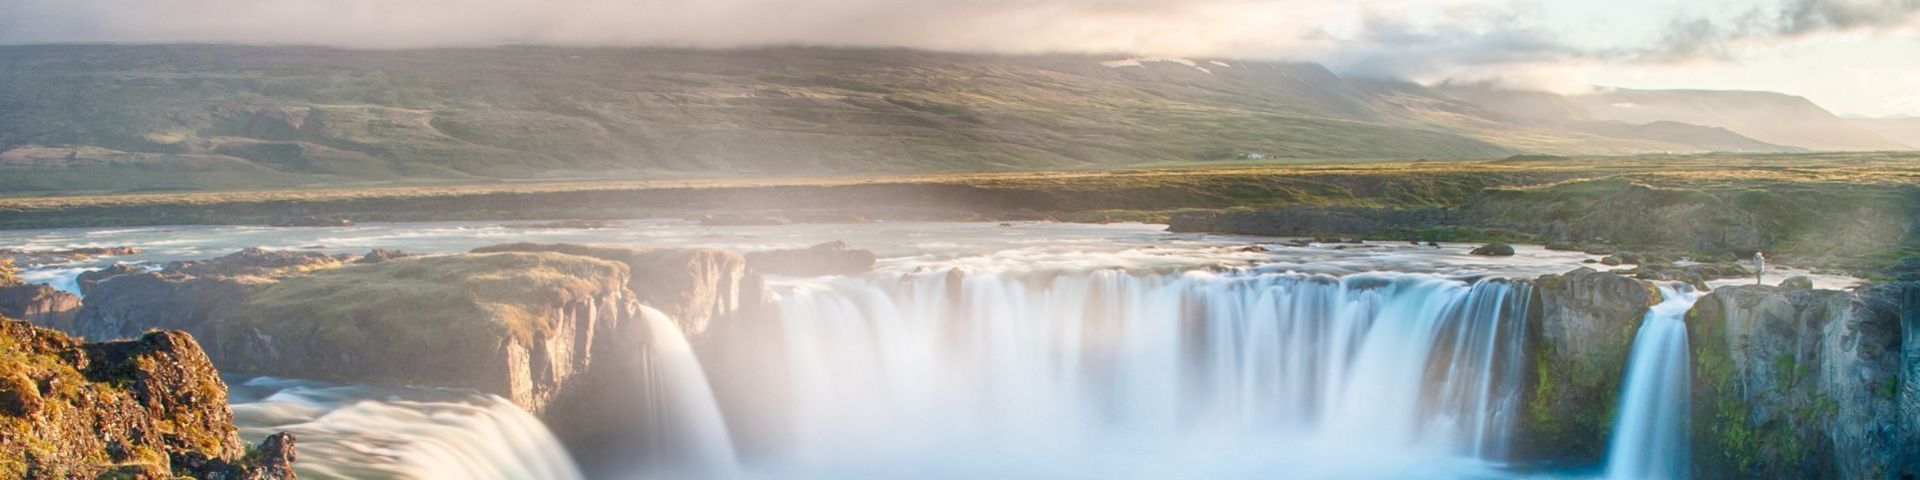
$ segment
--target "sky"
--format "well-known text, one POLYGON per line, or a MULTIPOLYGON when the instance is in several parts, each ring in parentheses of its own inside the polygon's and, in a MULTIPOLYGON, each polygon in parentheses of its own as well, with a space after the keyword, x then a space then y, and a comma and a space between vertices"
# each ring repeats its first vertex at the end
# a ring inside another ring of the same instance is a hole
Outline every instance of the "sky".
POLYGON ((778 45, 881 46, 987 53, 1084 53, 1319 62, 1343 75, 1412 80, 1424 83, 1478 83, 1575 93, 1594 87, 1769 90, 1804 96, 1837 113, 1866 116, 1920 115, 1920 0, 722 0, 0 0, 0 44, 71 43, 221 43, 322 45, 355 48, 419 48, 510 44, 727 47, 778 45))

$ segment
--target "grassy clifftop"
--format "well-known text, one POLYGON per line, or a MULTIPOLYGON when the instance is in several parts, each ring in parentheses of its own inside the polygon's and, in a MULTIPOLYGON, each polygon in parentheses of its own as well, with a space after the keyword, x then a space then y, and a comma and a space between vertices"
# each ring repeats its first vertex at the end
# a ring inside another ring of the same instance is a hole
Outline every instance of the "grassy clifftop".
POLYGON ((617 293, 625 284, 626 266, 581 256, 543 253, 504 253, 410 259, 328 269, 278 280, 250 297, 221 330, 223 345, 249 344, 263 351, 243 359, 228 358, 237 368, 271 372, 297 371, 325 378, 349 376, 356 381, 494 387, 475 376, 497 372, 480 371, 497 363, 504 342, 515 342, 525 348, 561 327, 558 314, 562 307, 617 293), (349 352, 342 357, 330 352, 349 352))

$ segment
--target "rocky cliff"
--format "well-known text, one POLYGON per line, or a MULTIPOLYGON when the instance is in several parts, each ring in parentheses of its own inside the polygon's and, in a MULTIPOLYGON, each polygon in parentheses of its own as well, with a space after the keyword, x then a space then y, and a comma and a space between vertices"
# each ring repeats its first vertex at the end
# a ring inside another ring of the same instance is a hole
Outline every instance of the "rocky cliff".
POLYGON ((0 316, 24 320, 37 325, 41 325, 63 330, 72 330, 75 313, 82 305, 80 297, 45 285, 36 284, 32 285, 0 286, 0 316))
POLYGON ((647 431, 638 423, 650 400, 633 388, 648 372, 649 330, 638 321, 645 304, 667 312, 690 337, 763 301, 763 285, 739 253, 710 249, 653 249, 613 246, 515 244, 484 248, 464 255, 409 257, 374 252, 371 263, 320 255, 251 250, 213 260, 173 264, 159 272, 119 271, 85 279, 90 291, 78 330, 109 338, 162 325, 191 329, 221 368, 254 373, 353 382, 468 388, 501 396, 542 417, 583 462, 624 458, 636 432, 647 431), (161 308, 178 310, 173 316, 153 312, 161 308))
POLYGON ((90 340, 99 341, 133 337, 151 329, 170 329, 186 331, 198 339, 219 361, 225 348, 219 342, 218 325, 260 288, 283 276, 340 266, 343 259, 316 252, 269 251, 255 248, 212 259, 170 263, 158 272, 124 267, 108 269, 82 276, 78 281, 87 297, 67 331, 90 340))
POLYGON ((149 478, 292 479, 293 438, 285 433, 270 437, 251 451, 240 442, 227 405, 226 387, 191 336, 177 331, 152 332, 132 341, 84 344, 60 332, 0 318, 0 478, 149 478))
POLYGON ((1526 460, 1580 465, 1597 463, 1603 458, 1616 402, 1632 342, 1648 307, 1661 300, 1652 284, 1621 275, 1582 268, 1565 274, 1543 276, 1534 281, 1535 296, 1528 320, 1529 370, 1522 394, 1523 412, 1515 427, 1514 456, 1526 460))
POLYGON ((536 413, 568 388, 570 378, 589 367, 599 349, 598 339, 616 330, 634 311, 626 266, 586 257, 548 253, 501 253, 400 259, 371 264, 359 264, 281 278, 261 286, 211 327, 221 346, 215 358, 226 368, 258 373, 349 382, 470 388, 502 396, 536 413))
POLYGON ((625 264, 632 273, 628 287, 640 301, 669 315, 689 337, 700 335, 707 330, 714 319, 732 316, 745 306, 758 303, 764 295, 758 274, 749 269, 747 259, 737 252, 703 248, 652 248, 612 245, 590 245, 515 243, 478 248, 473 253, 516 252, 550 252, 584 256, 625 264))
POLYGON ((1694 475, 1701 478, 1911 478, 1919 474, 1920 445, 1915 436, 1920 430, 1920 392, 1920 356, 1914 346, 1916 301, 1913 286, 1901 284, 1871 285, 1850 292, 1757 286, 1725 287, 1702 299, 1688 317, 1694 381, 1692 423, 1694 475))

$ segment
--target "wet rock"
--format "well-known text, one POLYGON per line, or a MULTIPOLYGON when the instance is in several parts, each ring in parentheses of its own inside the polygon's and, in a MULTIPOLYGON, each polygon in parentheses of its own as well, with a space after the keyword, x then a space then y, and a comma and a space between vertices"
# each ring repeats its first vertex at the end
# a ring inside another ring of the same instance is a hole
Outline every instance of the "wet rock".
POLYGON ((853 248, 844 241, 831 241, 803 249, 780 250, 746 253, 745 257, 748 265, 758 272, 780 275, 799 276, 849 275, 871 271, 878 257, 870 250, 853 248))
POLYGON ((292 443, 267 441, 251 456, 241 443, 227 403, 226 387, 192 337, 177 331, 152 332, 132 341, 84 344, 60 332, 0 318, 0 424, 9 435, 0 438, 0 478, 153 478, 294 479, 292 443), (278 461, 270 461, 258 452, 277 452, 278 461))
POLYGON ((1515 250, 1511 245, 1496 243, 1491 243, 1476 248, 1470 251, 1471 255, 1492 256, 1510 256, 1515 255, 1515 250))
POLYGON ((1867 285, 1850 292, 1749 285, 1722 288, 1701 299, 1687 320, 1693 369, 1691 429, 1695 478, 1911 478, 1920 474, 1920 446, 1912 442, 1920 422, 1909 416, 1920 399, 1911 377, 1920 371, 1920 356, 1913 355, 1910 304, 1913 286, 1906 284, 1867 285))
POLYGON ((1521 411, 1525 412, 1515 423, 1513 445, 1517 459, 1572 464, 1594 464, 1602 460, 1610 428, 1609 417, 1615 406, 1632 340, 1648 307, 1660 300, 1653 285, 1625 276, 1583 267, 1565 274, 1540 277, 1533 282, 1533 300, 1527 327, 1533 365, 1523 383, 1521 411))

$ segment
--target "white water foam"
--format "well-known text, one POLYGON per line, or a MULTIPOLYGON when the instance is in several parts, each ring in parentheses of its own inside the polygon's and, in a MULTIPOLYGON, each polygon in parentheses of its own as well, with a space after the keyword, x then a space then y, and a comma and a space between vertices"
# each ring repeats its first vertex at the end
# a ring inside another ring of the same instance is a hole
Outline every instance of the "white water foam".
POLYGON ((378 389, 362 386, 331 386, 315 382, 259 377, 235 384, 233 412, 245 438, 256 439, 282 430, 295 434, 299 458, 294 465, 303 479, 452 479, 501 480, 528 479, 578 480, 582 477, 572 458, 539 420, 501 397, 454 390, 424 389, 378 389))
POLYGON ((1310 478, 1480 477, 1501 475, 1492 462, 1504 456, 1507 426, 1516 412, 1528 294, 1524 285, 1502 280, 1463 280, 1431 275, 1370 274, 1341 277, 1237 271, 1137 275, 1115 270, 1040 274, 923 272, 893 279, 878 276, 804 285, 781 296, 775 346, 720 350, 724 355, 759 355, 754 382, 782 384, 755 394, 739 410, 771 409, 775 425, 742 425, 756 435, 779 438, 755 471, 773 478, 875 478, 901 475, 942 478, 1193 478, 1285 475, 1310 478))
POLYGON ((1703 294, 1683 285, 1660 286, 1661 302, 1649 308, 1635 337, 1608 451, 1606 478, 1622 480, 1652 480, 1688 478, 1689 458, 1688 431, 1691 380, 1685 315, 1703 294))

